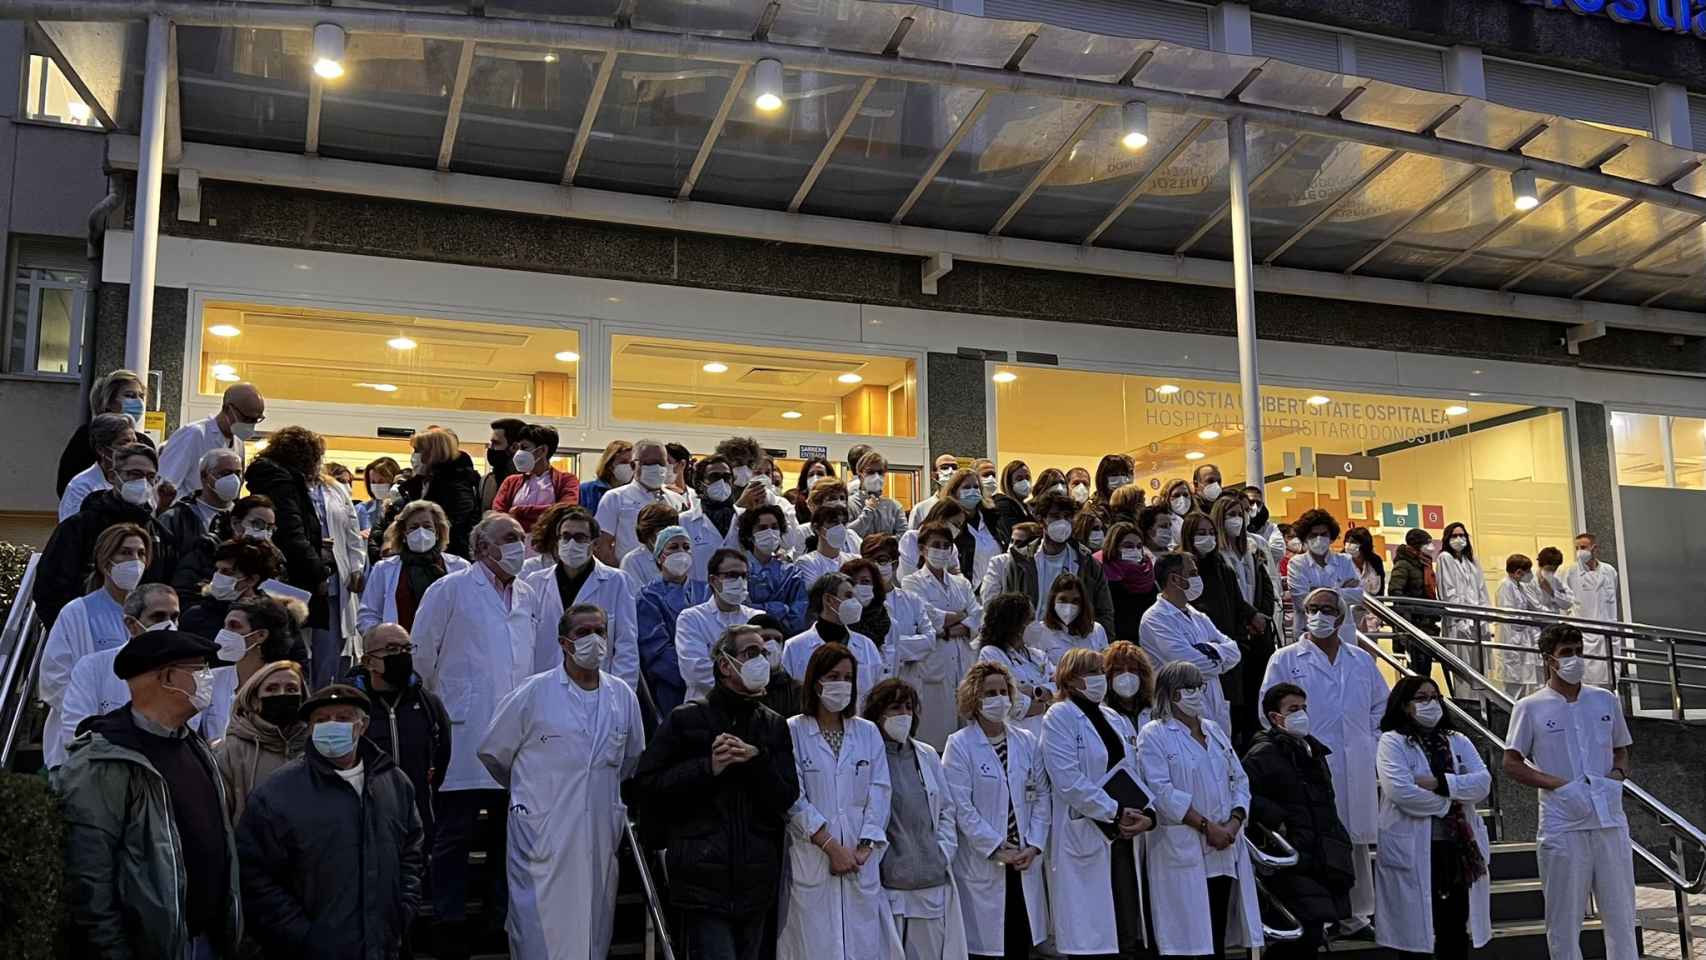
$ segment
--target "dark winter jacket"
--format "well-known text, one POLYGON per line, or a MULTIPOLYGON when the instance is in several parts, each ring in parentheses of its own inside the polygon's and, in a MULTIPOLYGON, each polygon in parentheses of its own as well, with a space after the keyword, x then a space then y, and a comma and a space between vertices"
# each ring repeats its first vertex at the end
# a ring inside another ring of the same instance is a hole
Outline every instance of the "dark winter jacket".
POLYGON ((260 784, 251 795, 237 831, 237 850, 241 862, 243 902, 248 929, 270 960, 389 960, 400 956, 404 937, 420 906, 424 866, 423 833, 410 781, 383 750, 363 738, 357 747, 366 771, 360 796, 313 747, 260 784))
MULTIPOLYGON (((89 438, 89 422, 83 422, 72 434, 60 458, 56 483, 56 496, 62 497, 67 486, 76 475, 94 464, 97 460, 89 438)), ((155 448, 154 438, 143 432, 137 432, 135 436, 136 442, 155 448)))
POLYGON ((1243 762, 1251 786, 1251 821, 1283 835, 1299 855, 1298 864, 1264 881, 1268 887, 1301 921, 1326 924, 1350 917, 1349 892, 1354 880, 1351 839, 1336 812, 1333 784, 1326 761, 1327 748, 1312 737, 1301 739, 1272 729, 1257 733, 1243 762))
MULTIPOLYGON (((1069 541, 1066 548, 1075 552, 1077 560, 1077 576, 1085 596, 1092 606, 1092 616, 1103 628, 1107 637, 1115 637, 1117 628, 1112 598, 1101 563, 1094 559, 1090 551, 1074 541, 1069 541)), ((1014 551, 1003 586, 1003 592, 1017 592, 1034 599, 1038 596, 1036 553, 1042 546, 1041 541, 1024 549, 1014 551)))
POLYGON ((366 738, 390 755, 407 776, 414 787, 416 806, 425 830, 430 836, 435 821, 434 798, 446 775, 451 755, 451 725, 446 709, 438 696, 426 690, 417 676, 413 677, 406 688, 381 694, 374 690, 366 670, 358 668, 344 681, 367 693, 373 703, 366 738))
POLYGON ((130 504, 111 489, 91 493, 82 503, 78 512, 60 523, 53 531, 38 562, 35 585, 32 594, 43 623, 50 628, 65 604, 89 591, 88 580, 93 570, 94 547, 101 533, 114 524, 134 523, 149 531, 153 540, 150 551, 157 553, 163 532, 150 509, 130 504))
POLYGON ((217 545, 216 536, 229 537, 228 511, 221 511, 213 520, 219 531, 212 533, 194 504, 198 496, 192 493, 183 497, 156 518, 161 530, 160 544, 148 571, 145 581, 171 584, 179 592, 180 604, 199 595, 199 587, 211 577, 213 569, 211 547, 203 551, 197 549, 203 541, 217 545), (199 574, 198 552, 206 557, 206 572, 197 580, 187 580, 199 574))
POLYGON ((1002 548, 1007 549, 1010 544, 1012 529, 1020 523, 1035 520, 1028 507, 1021 501, 1014 498, 1003 492, 998 492, 992 496, 993 510, 993 519, 990 523, 990 531, 1002 548))
MULTIPOLYGON (((1387 595, 1394 598, 1403 597, 1423 599, 1435 599, 1428 585, 1428 571, 1431 561, 1408 543, 1397 547, 1387 582, 1387 595)), ((1394 602, 1395 611, 1410 620, 1412 624, 1431 634, 1438 632, 1439 617, 1416 612, 1413 608, 1407 609, 1400 603, 1394 602)))
POLYGON ((1249 702, 1245 677, 1250 672, 1259 681, 1265 668, 1266 654, 1271 654, 1272 644, 1264 638, 1252 638, 1248 632, 1249 623, 1261 611, 1243 600, 1235 572, 1218 550, 1198 559, 1197 568, 1203 583, 1203 593, 1190 605, 1211 619, 1219 630, 1240 647, 1241 664, 1219 677, 1228 704, 1237 705, 1249 702), (1262 653, 1263 666, 1251 670, 1252 653, 1262 653))
POLYGON ((625 788, 631 806, 639 805, 649 841, 665 845, 670 903, 680 910, 713 910, 722 916, 770 909, 776 902, 783 863, 788 811, 800 793, 787 721, 757 700, 734 694, 719 682, 705 700, 691 700, 675 709, 660 727, 640 759, 636 772, 625 788), (720 733, 731 733, 759 749, 758 756, 714 775, 711 770, 711 743, 720 733))
POLYGON ((401 483, 382 520, 370 534, 370 542, 382 542, 386 530, 402 508, 415 500, 424 499, 437 504, 444 510, 450 527, 447 552, 469 559, 471 530, 481 517, 479 490, 482 482, 467 453, 459 453, 452 460, 433 468, 430 485, 427 477, 417 474, 401 483))
POLYGON ((266 496, 273 501, 276 527, 272 541, 286 559, 284 581, 311 594, 307 627, 324 628, 329 625, 329 611, 325 588, 327 578, 332 571, 323 544, 324 536, 306 479, 301 472, 263 456, 256 456, 250 464, 244 477, 250 494, 266 496))

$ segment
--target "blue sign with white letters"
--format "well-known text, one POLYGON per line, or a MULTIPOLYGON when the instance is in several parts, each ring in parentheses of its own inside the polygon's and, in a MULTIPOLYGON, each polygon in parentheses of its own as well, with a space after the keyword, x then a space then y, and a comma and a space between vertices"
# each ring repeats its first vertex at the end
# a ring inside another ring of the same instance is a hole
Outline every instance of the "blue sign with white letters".
POLYGON ((1554 10, 1564 10, 1583 16, 1602 16, 1622 24, 1638 24, 1671 33, 1689 34, 1706 39, 1706 0, 1521 0, 1521 2, 1554 10))

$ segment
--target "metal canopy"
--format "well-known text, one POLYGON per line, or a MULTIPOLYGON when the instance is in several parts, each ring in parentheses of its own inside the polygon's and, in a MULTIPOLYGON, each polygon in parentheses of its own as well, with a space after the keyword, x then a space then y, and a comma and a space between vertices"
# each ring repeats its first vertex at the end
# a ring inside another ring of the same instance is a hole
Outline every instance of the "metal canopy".
POLYGON ((144 17, 166 15, 174 24, 182 140, 848 219, 1205 260, 1232 261, 1227 123, 1242 121, 1248 146, 1250 258, 1259 265, 1661 309, 1669 316, 1652 327, 1675 332, 1677 311, 1706 312, 1706 156, 1582 122, 1272 60, 864 0, 486 0, 480 16, 449 0, 390 5, 13 0, 0 15, 37 20, 63 68, 121 130, 138 128, 137 81, 144 17), (349 33, 343 78, 321 82, 309 69, 310 31, 317 22, 341 23, 349 33), (754 106, 755 63, 766 56, 784 64, 783 110, 766 115, 754 106), (1136 152, 1121 145, 1121 103, 1147 103, 1149 144, 1136 152), (1508 172, 1525 166, 1538 175, 1539 206, 1516 212, 1508 172), (129 51, 128 56, 78 56, 81 50, 129 51))

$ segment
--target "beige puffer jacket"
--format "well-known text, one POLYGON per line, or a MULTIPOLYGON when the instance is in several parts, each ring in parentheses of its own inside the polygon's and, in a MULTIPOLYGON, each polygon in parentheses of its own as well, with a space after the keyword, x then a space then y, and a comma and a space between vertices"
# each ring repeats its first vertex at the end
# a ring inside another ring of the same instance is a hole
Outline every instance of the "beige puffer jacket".
POLYGON ((301 669, 291 661, 279 661, 262 666, 238 691, 232 716, 224 738, 214 745, 213 751, 226 787, 226 797, 233 825, 239 821, 246 805, 247 798, 254 788, 286 763, 301 756, 307 740, 308 727, 299 722, 282 731, 260 716, 260 691, 267 678, 282 670, 293 670, 301 680, 301 669))

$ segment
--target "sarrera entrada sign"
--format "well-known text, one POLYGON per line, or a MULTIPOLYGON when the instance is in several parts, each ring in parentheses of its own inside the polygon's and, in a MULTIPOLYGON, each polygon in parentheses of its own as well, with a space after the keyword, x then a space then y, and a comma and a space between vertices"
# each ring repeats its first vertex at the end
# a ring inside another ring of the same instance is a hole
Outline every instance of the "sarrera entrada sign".
POLYGON ((1639 25, 1677 34, 1689 34, 1706 40, 1706 0, 1518 0, 1528 5, 1569 12, 1582 16, 1603 17, 1622 24, 1639 25))

